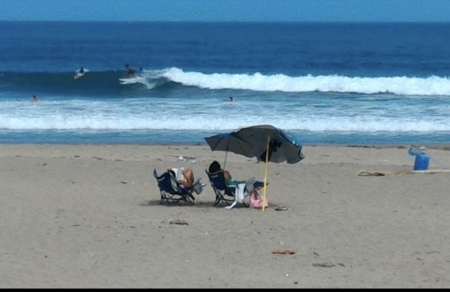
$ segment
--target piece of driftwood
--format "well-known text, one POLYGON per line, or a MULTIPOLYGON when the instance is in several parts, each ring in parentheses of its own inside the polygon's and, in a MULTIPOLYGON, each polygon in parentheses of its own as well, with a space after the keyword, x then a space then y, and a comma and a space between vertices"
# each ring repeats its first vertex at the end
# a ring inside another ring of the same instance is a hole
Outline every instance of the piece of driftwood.
POLYGON ((293 250, 285 249, 280 250, 272 251, 272 254, 293 254, 297 253, 293 250))
POLYGON ((391 172, 371 171, 364 170, 360 170, 357 175, 360 176, 389 176, 393 175, 414 174, 429 174, 446 173, 450 173, 450 169, 430 169, 432 170, 414 171, 407 171, 391 172))
POLYGON ((169 220, 169 224, 185 225, 189 225, 187 224, 189 223, 184 220, 180 219, 175 219, 177 220, 169 220))

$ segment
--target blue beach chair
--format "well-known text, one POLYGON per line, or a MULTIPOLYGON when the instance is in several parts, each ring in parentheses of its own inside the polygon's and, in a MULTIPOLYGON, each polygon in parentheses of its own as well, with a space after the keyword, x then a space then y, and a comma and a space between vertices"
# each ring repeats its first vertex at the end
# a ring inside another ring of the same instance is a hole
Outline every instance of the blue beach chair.
POLYGON ((160 199, 160 204, 176 203, 181 202, 192 205, 194 204, 195 199, 192 193, 195 190, 191 189, 187 189, 180 185, 174 176, 168 171, 167 171, 160 175, 158 175, 155 168, 153 175, 157 181, 158 187, 160 191, 161 198, 160 199))
MULTIPOLYGON (((208 170, 205 170, 215 194, 215 200, 212 206, 216 206, 222 202, 229 206, 233 206, 235 200, 236 186, 234 185, 227 185, 224 175, 223 171, 219 171, 214 173, 209 173, 208 170)), ((242 203, 245 207, 249 207, 249 201, 250 195, 255 192, 259 195, 259 191, 263 186, 263 182, 259 181, 255 181, 254 179, 249 179, 251 180, 238 182, 239 183, 245 183, 244 195, 244 199, 242 203)))

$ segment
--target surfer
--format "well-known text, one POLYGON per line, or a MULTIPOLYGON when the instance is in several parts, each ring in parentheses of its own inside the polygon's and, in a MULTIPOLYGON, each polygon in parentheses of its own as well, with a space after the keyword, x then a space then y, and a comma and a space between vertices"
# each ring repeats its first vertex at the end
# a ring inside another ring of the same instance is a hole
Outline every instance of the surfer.
POLYGON ((135 73, 135 69, 129 65, 127 64, 125 65, 127 72, 128 76, 132 77, 132 75, 133 77, 135 73))
POLYGON ((36 103, 39 101, 36 95, 33 95, 31 102, 36 103))
POLYGON ((86 71, 82 66, 77 72, 75 76, 74 77, 75 81, 76 80, 84 76, 86 72, 86 71))

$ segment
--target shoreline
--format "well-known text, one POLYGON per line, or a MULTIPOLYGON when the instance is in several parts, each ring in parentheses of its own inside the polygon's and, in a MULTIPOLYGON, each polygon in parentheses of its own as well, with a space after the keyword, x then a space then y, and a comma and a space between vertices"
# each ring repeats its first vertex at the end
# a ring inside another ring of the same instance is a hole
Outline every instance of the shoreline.
MULTIPOLYGON (((207 142, 175 142, 165 143, 167 142, 155 143, 151 142, 145 143, 134 142, 126 143, 121 142, 91 143, 48 143, 44 142, 42 143, 0 143, 0 146, 5 145, 45 145, 49 146, 56 145, 80 145, 84 146, 93 145, 132 145, 155 146, 208 146, 207 142)), ((334 144, 326 143, 320 143, 306 144, 302 143, 303 147, 318 147, 322 146, 324 147, 328 146, 347 147, 405 147, 414 146, 432 148, 437 148, 450 147, 450 141, 447 143, 440 142, 438 143, 421 143, 417 144, 399 143, 332 143, 334 144)))
MULTIPOLYGON (((414 161, 405 145, 305 145, 302 150, 306 158, 297 164, 267 164, 267 198, 270 206, 264 211, 238 206, 231 210, 213 206, 214 194, 204 171, 214 159, 224 165, 225 151, 211 151, 208 145, 100 144, 0 144, 0 232, 1 236, 0 287, 8 288, 328 288, 442 288, 450 286, 450 235, 450 201, 448 197, 450 173, 412 172, 414 161), (154 168, 160 173, 170 167, 192 168, 196 177, 206 184, 192 206, 168 206, 159 204, 159 190, 152 174, 154 168), (393 175, 357 175, 362 170, 393 175), (295 254, 273 254, 280 250, 293 250, 295 254), (175 220, 184 220, 188 225, 170 224, 175 220), (288 207, 278 212, 276 207, 288 207)), ((235 179, 264 179, 266 164, 232 153, 227 154, 226 167, 235 179)), ((450 144, 426 145, 430 159, 429 170, 450 166, 450 144)))

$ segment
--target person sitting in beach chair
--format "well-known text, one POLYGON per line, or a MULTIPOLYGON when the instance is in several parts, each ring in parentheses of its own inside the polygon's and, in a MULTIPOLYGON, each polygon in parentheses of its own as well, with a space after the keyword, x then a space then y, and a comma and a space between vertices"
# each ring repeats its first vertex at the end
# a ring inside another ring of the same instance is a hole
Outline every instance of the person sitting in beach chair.
POLYGON ((250 195, 255 192, 257 193, 263 186, 263 182, 257 181, 256 182, 254 177, 246 181, 237 181, 233 180, 230 173, 226 170, 222 170, 220 165, 217 161, 213 161, 208 170, 205 170, 215 194, 216 198, 213 206, 217 206, 221 201, 228 205, 224 208, 230 209, 234 208, 238 203, 242 203, 245 207, 249 207, 249 203, 245 202, 245 198, 249 200, 250 195))

